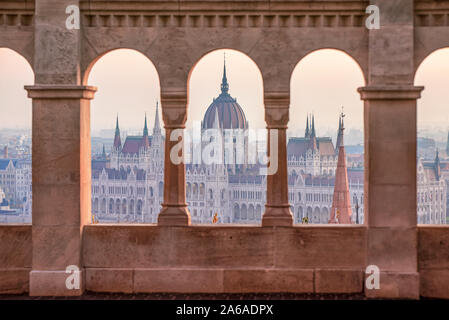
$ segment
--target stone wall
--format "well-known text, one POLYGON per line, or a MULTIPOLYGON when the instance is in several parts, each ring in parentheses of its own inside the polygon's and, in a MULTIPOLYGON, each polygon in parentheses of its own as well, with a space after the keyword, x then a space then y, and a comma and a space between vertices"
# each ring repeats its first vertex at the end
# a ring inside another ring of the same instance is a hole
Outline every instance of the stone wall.
MULTIPOLYGON (((126 293, 153 292, 210 293, 273 292, 314 293, 352 293, 363 292, 365 279, 367 228, 362 226, 304 226, 267 228, 240 226, 159 227, 154 225, 93 225, 86 227, 83 242, 83 258, 86 271, 86 289, 95 292, 122 292, 126 293)), ((449 298, 449 227, 435 226, 418 227, 420 292, 421 297, 449 298)), ((28 292, 32 256, 31 243, 31 226, 0 226, 0 294, 28 292)))

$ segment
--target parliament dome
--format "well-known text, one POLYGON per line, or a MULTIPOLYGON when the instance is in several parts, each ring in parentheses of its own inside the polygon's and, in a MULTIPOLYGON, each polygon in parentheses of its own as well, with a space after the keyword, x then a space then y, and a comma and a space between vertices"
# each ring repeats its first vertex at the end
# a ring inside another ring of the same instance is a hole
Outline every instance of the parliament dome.
POLYGON ((226 75, 226 66, 224 63, 223 75, 221 87, 221 94, 216 98, 213 101, 206 111, 204 117, 202 124, 202 129, 208 129, 213 128, 217 112, 218 114, 219 124, 221 129, 248 129, 248 124, 244 112, 240 105, 237 103, 236 99, 231 97, 229 93, 229 86, 226 75))

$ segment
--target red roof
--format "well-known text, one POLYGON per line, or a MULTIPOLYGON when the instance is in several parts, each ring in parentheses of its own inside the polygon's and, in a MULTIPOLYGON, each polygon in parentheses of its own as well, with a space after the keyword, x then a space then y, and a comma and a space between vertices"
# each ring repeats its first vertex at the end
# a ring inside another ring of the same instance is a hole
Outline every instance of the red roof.
POLYGON ((128 136, 126 139, 121 152, 126 153, 135 154, 139 152, 139 150, 143 147, 148 147, 150 146, 150 142, 148 136, 128 136))

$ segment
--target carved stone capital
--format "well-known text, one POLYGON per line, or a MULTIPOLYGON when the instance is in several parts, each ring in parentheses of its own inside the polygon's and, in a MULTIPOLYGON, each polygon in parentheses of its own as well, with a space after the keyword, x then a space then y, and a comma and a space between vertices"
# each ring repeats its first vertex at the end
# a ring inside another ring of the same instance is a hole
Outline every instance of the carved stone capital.
POLYGON ((368 86, 357 88, 362 100, 413 100, 421 98, 421 93, 424 88, 423 86, 403 85, 385 85, 381 86, 377 85, 375 86, 368 86))
POLYGON ((28 97, 34 99, 87 99, 89 100, 94 98, 94 95, 97 90, 97 88, 93 86, 62 85, 61 85, 32 85, 23 87, 28 91, 28 97))
POLYGON ((164 123, 164 127, 167 129, 185 128, 185 123, 187 119, 187 94, 184 92, 162 92, 161 95, 162 115, 164 123))
POLYGON ((286 129, 289 121, 289 111, 290 97, 288 93, 284 92, 264 92, 265 116, 265 120, 267 124, 267 128, 272 129, 286 129))

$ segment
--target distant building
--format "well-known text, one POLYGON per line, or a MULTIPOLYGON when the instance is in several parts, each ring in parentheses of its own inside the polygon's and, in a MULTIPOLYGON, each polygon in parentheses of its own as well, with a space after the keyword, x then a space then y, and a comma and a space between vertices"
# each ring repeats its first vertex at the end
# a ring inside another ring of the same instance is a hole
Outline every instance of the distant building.
MULTIPOLYGON (((147 121, 145 117, 143 134, 138 136, 128 136, 122 145, 117 118, 114 142, 110 155, 103 154, 101 158, 93 161, 92 174, 92 210, 97 220, 105 222, 141 222, 156 223, 163 199, 163 190, 164 138, 161 133, 159 118, 157 110, 152 135, 148 135, 147 121)), ((215 216, 219 223, 240 223, 253 224, 260 223, 266 201, 266 177, 259 172, 260 166, 256 164, 228 162, 221 164, 186 163, 186 198, 193 223, 212 223, 215 216)), ((314 115, 307 120, 305 137, 301 138, 290 138, 288 144, 288 170, 289 198, 296 223, 300 223, 303 217, 309 217, 309 223, 328 223, 332 201, 338 157, 338 148, 334 147, 331 137, 316 137, 314 115)), ((224 65, 220 96, 214 99, 206 111, 201 126, 201 143, 215 139, 224 139, 224 130, 231 130, 231 139, 237 139, 239 134, 250 127, 243 109, 229 93, 229 86, 224 65), (217 137, 208 137, 208 129, 216 129, 219 133, 217 137)), ((360 205, 360 223, 363 223, 363 167, 348 169, 350 200, 360 205)), ((243 144, 244 159, 247 159, 248 140, 244 139, 243 144)), ((342 141, 340 135, 337 139, 337 145, 342 141)), ((226 150, 222 150, 227 160, 226 150)))
POLYGON ((0 159, 0 190, 2 188, 3 200, 7 202, 9 208, 7 213, 6 211, 0 212, 0 221, 3 221, 1 216, 13 214, 20 215, 21 220, 16 220, 6 219, 10 222, 31 222, 32 204, 32 185, 31 160, 15 159, 0 159))
POLYGON ((421 158, 417 158, 417 209, 418 223, 423 224, 447 224, 447 200, 448 196, 447 191, 447 182, 445 179, 449 180, 449 170, 443 172, 441 163, 439 157, 438 150, 433 162, 425 161, 421 158))

